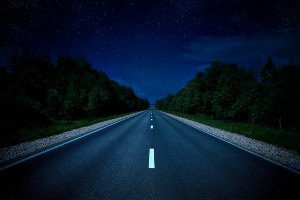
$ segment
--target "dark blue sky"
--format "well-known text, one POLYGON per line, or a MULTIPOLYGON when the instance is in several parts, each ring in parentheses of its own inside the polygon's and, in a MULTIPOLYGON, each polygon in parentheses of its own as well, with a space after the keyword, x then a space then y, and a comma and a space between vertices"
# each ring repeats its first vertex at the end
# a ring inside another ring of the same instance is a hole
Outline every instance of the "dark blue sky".
POLYGON ((152 102, 163 97, 169 92, 176 92, 198 71, 202 70, 209 65, 212 60, 221 60, 225 62, 234 62, 249 67, 259 68, 270 55, 278 63, 284 63, 293 57, 299 62, 300 47, 299 32, 299 5, 298 1, 276 0, 229 0, 225 1, 217 0, 164 0, 154 1, 140 0, 136 1, 132 0, 83 1, 75 0, 54 1, 30 0, 25 1, 13 0, 5 0, 0 2, 0 61, 4 63, 11 52, 25 48, 35 52, 47 52, 54 57, 60 53, 86 57, 96 69, 103 71, 119 83, 131 86, 139 96, 147 98, 152 102))

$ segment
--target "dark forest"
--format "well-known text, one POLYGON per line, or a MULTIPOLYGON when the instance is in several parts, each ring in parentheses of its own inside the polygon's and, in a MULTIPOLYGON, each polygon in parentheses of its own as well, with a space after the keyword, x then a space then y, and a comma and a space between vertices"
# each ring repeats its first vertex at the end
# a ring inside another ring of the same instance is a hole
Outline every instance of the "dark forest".
POLYGON ((90 117, 102 117, 141 110, 143 110, 149 107, 149 102, 136 96, 132 88, 118 84, 117 82, 110 79, 105 73, 95 70, 88 61, 83 58, 74 58, 67 55, 59 55, 54 63, 47 54, 32 54, 28 52, 12 55, 9 65, 0 68, 0 101, 1 125, 4 129, 6 134, 13 132, 25 127, 36 126, 45 126, 50 125, 58 120, 73 120, 90 117))
POLYGON ((276 65, 270 57, 265 65, 261 70, 258 77, 254 73, 243 68, 235 64, 227 64, 220 62, 212 62, 211 66, 203 72, 199 72, 194 78, 187 83, 187 85, 174 95, 169 94, 164 98, 156 102, 156 108, 169 111, 175 111, 192 115, 203 114, 211 116, 217 119, 242 122, 246 122, 252 124, 259 124, 274 128, 281 128, 299 132, 300 124, 299 114, 300 110, 300 87, 300 66, 292 63, 292 61, 287 64, 280 66, 276 65))

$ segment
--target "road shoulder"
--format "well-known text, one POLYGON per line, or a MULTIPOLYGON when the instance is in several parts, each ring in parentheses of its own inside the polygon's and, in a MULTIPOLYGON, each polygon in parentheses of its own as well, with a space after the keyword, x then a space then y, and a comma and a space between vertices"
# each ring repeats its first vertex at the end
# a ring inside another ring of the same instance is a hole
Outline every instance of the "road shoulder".
POLYGON ((104 128, 125 120, 135 116, 139 114, 144 111, 138 112, 108 120, 100 122, 95 124, 64 132, 60 134, 38 139, 33 141, 23 143, 7 147, 0 149, 0 165, 7 162, 18 158, 24 156, 38 152, 49 147, 53 147, 56 145, 62 145, 66 141, 71 141, 76 138, 81 137, 89 133, 95 132, 104 128))
POLYGON ((166 112, 158 111, 172 118, 190 126, 210 135, 215 137, 224 141, 240 148, 274 163, 286 168, 299 174, 300 174, 300 155, 296 151, 290 150, 271 144, 260 141, 241 135, 209 126, 207 125, 184 118, 166 112))

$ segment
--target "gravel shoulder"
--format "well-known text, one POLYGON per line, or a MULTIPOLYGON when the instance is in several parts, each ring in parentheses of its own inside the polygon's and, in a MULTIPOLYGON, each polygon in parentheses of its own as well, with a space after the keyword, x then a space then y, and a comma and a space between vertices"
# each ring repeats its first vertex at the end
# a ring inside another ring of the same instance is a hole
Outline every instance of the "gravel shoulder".
POLYGON ((296 151, 290 150, 271 144, 260 141, 241 135, 227 131, 216 128, 197 122, 184 118, 168 113, 160 111, 162 113, 172 118, 182 122, 199 130, 234 144, 264 157, 271 160, 293 169, 300 173, 300 155, 296 151))
POLYGON ((60 134, 55 135, 44 138, 39 139, 32 141, 19 144, 12 146, 7 147, 0 149, 0 164, 9 160, 17 158, 24 155, 29 154, 42 149, 59 143, 85 134, 96 130, 112 124, 132 117, 139 114, 144 111, 140 111, 142 112, 138 112, 124 116, 105 121, 84 127, 64 132, 60 134))

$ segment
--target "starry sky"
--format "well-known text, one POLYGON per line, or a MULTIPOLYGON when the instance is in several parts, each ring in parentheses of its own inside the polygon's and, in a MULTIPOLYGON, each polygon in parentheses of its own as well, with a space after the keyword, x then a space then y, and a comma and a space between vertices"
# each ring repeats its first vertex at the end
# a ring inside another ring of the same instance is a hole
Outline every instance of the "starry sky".
POLYGON ((168 92, 175 92, 185 85, 188 80, 194 76, 196 72, 201 71, 208 67, 212 60, 220 60, 226 62, 234 62, 249 68, 258 69, 270 56, 279 64, 287 63, 292 58, 295 62, 299 62, 300 55, 299 24, 300 1, 282 0, 159 0, 32 0, 0 0, 0 64, 6 63, 11 52, 27 49, 33 52, 47 52, 54 58, 60 53, 68 54, 72 56, 83 56, 92 63, 93 67, 106 73, 111 78, 122 84, 130 86, 134 89, 138 96, 149 99, 153 104, 156 99, 164 97, 168 92))

